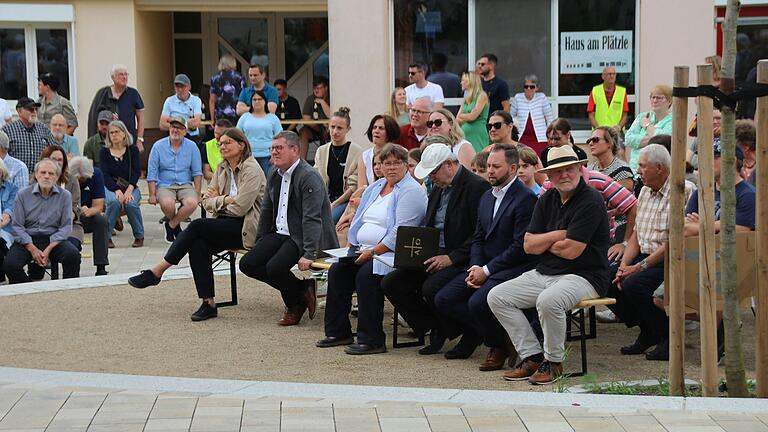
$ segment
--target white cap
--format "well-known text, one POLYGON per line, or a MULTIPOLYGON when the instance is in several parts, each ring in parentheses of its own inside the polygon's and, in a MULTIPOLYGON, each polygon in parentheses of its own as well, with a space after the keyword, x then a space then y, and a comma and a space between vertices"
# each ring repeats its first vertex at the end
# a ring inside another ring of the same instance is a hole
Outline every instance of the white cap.
POLYGON ((415 177, 422 179, 426 178, 431 172, 441 165, 445 161, 453 158, 453 153, 448 145, 435 143, 426 147, 421 156, 421 160, 415 168, 414 173, 415 177))

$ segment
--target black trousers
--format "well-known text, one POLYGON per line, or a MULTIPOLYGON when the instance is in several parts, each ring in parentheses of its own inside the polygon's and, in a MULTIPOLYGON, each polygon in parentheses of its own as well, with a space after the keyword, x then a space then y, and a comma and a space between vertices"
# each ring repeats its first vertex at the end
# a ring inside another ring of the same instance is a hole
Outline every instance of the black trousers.
POLYGON ((93 265, 109 265, 108 254, 108 232, 109 226, 107 218, 102 214, 100 213, 91 217, 80 216, 80 221, 85 233, 92 233, 93 261, 93 265))
POLYGON ((189 254, 189 261, 198 295, 202 299, 215 297, 215 292, 212 263, 212 254, 229 249, 243 249, 241 230, 243 225, 243 218, 220 218, 195 219, 178 235, 167 251, 164 260, 176 266, 185 255, 189 254))
MULTIPOLYGON (((665 313, 653 304, 653 293, 664 280, 664 265, 661 263, 635 274, 625 280, 623 284, 624 289, 620 290, 612 283, 606 296, 616 298, 617 303, 608 307, 626 323, 627 327, 639 326, 644 337, 653 341, 660 341, 668 336, 668 318, 665 313)), ((640 254, 633 260, 632 264, 638 263, 649 255, 640 254)), ((611 281, 615 276, 618 266, 611 266, 611 281)))
POLYGON ((466 267, 452 266, 431 274, 421 271, 396 269, 385 276, 381 282, 382 289, 386 297, 411 327, 417 335, 423 335, 433 329, 440 327, 447 334, 457 332, 448 329, 449 323, 441 323, 435 305, 435 296, 448 282, 458 275, 466 273, 466 267))
POLYGON ((325 336, 344 338, 352 335, 350 316, 352 294, 357 290, 358 314, 357 343, 373 345, 377 347, 385 345, 386 339, 383 329, 384 294, 380 284, 383 276, 372 274, 374 260, 370 260, 359 266, 353 263, 334 263, 329 270, 325 317, 325 336))
MULTIPOLYGON (((23 246, 19 243, 14 243, 5 258, 3 263, 3 267, 10 284, 28 282, 32 281, 23 268, 30 263, 32 259, 30 252, 23 246)), ((70 242, 65 240, 59 243, 51 252, 49 258, 62 264, 64 278, 75 278, 79 277, 81 259, 80 254, 76 247, 70 242)), ((33 243, 38 249, 43 250, 50 244, 50 236, 32 236, 33 243)))
POLYGON ((279 291, 286 307, 290 309, 294 309, 304 306, 306 302, 304 296, 307 289, 303 282, 294 275, 291 269, 301 257, 301 252, 298 246, 288 236, 275 233, 270 233, 259 239, 255 245, 240 261, 239 267, 241 271, 248 276, 268 284, 279 291))

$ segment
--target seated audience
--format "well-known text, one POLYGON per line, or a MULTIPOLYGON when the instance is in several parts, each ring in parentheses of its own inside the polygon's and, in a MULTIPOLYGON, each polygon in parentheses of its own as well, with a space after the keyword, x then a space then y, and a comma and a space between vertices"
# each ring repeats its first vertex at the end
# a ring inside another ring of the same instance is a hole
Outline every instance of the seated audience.
POLYGON ((219 139, 222 161, 218 166, 209 186, 203 197, 203 207, 214 217, 196 219, 183 231, 179 234, 167 251, 163 260, 150 269, 130 278, 129 283, 132 287, 143 288, 159 284, 164 272, 174 265, 178 265, 182 258, 188 254, 198 297, 203 301, 198 310, 191 315, 192 322, 206 320, 217 316, 213 270, 211 264, 212 254, 231 249, 250 249, 255 245, 256 234, 266 182, 263 172, 256 161, 251 156, 250 147, 247 137, 238 129, 230 128, 223 131, 219 139))
POLYGON ((482 371, 498 370, 502 368, 507 358, 515 355, 503 329, 489 308, 486 299, 489 291, 500 283, 516 277, 535 266, 536 259, 523 251, 523 237, 538 197, 516 177, 519 160, 517 147, 500 144, 494 146, 488 157, 488 177, 493 189, 486 191, 482 197, 478 209, 478 221, 475 229, 467 274, 459 274, 437 293, 435 300, 437 309, 443 322, 456 329, 454 333, 446 335, 451 338, 464 334, 455 347, 444 354, 447 359, 464 359, 470 357, 478 345, 484 341, 490 349, 485 360, 478 368, 482 371))
MULTIPOLYGON (((302 119, 302 112, 300 104, 296 98, 288 94, 287 85, 287 81, 283 79, 278 79, 274 81, 274 86, 278 93, 278 99, 277 108, 275 112, 276 115, 281 121, 286 120, 297 120, 302 119)), ((298 126, 295 124, 282 126, 284 130, 295 130, 298 126)))
POLYGON ((93 162, 94 166, 99 166, 101 149, 108 147, 108 133, 109 125, 115 118, 111 111, 107 110, 104 110, 98 113, 97 133, 88 138, 84 144, 83 155, 90 159, 93 162))
POLYGON ((17 102, 16 108, 18 116, 17 120, 7 123, 3 126, 2 131, 6 133, 9 139, 8 153, 15 158, 19 159, 30 170, 35 166, 44 147, 48 145, 54 144, 54 139, 47 125, 38 120, 38 110, 41 105, 26 97, 21 97, 17 102))
MULTIPOLYGON (((152 205, 160 204, 161 210, 167 219, 164 223, 166 241, 170 244, 182 230, 180 224, 190 216, 197 208, 200 196, 202 172, 200 152, 194 142, 185 137, 187 127, 185 118, 175 116, 170 122, 170 136, 159 140, 154 144, 150 153, 148 165, 147 179, 149 192, 148 202, 152 205), (176 202, 182 203, 177 211, 176 202)), ((121 202, 124 206, 129 201, 130 193, 121 202)), ((138 195, 137 204, 140 199, 137 189, 131 189, 138 195)), ((110 199, 108 195, 108 208, 110 199)))
POLYGON ((378 114, 372 118, 366 131, 366 135, 373 146, 362 152, 360 160, 357 165, 358 173, 358 188, 362 188, 374 182, 374 172, 373 168, 374 162, 374 156, 378 154, 387 143, 391 143, 397 140, 400 135, 400 130, 395 119, 387 115, 378 114))
POLYGON ((385 295, 417 335, 422 336, 429 333, 429 344, 418 351, 423 355, 439 353, 449 333, 442 327, 435 306, 434 300, 436 293, 455 277, 466 272, 469 263, 470 251, 480 200, 484 193, 490 186, 488 182, 461 166, 449 145, 449 140, 441 136, 427 138, 423 157, 415 169, 416 177, 422 179, 428 176, 434 186, 427 203, 425 226, 437 228, 440 232, 439 254, 424 261, 426 267, 424 271, 396 269, 385 276, 381 283, 385 295))
POLYGON ((490 143, 483 151, 487 152, 491 150, 495 144, 501 144, 518 145, 518 130, 514 123, 513 118, 508 112, 501 110, 492 112, 489 116, 486 128, 488 132, 490 143))
POLYGON ((217 168, 218 164, 223 160, 219 148, 218 141, 224 130, 233 127, 233 124, 226 118, 218 119, 214 126, 214 138, 206 142, 203 150, 201 154, 201 159, 203 170, 203 176, 206 181, 210 182, 217 168))
POLYGON ((338 247, 338 242, 331 218, 330 202, 321 177, 316 170, 299 157, 300 143, 298 135, 291 131, 280 131, 272 141, 272 161, 275 168, 268 173, 257 232, 255 245, 240 261, 239 268, 245 275, 266 283, 280 291, 285 307, 284 315, 277 323, 282 326, 298 325, 305 311, 309 310, 309 317, 313 320, 316 308, 316 297, 314 283, 308 284, 297 278, 291 270, 295 264, 302 271, 308 270, 313 261, 319 258, 321 251, 338 247))
MULTIPOLYGON (((332 113, 330 106, 328 90, 328 82, 326 78, 322 77, 316 77, 313 83, 313 93, 307 96, 303 106, 302 115, 305 120, 328 120, 332 113)), ((309 143, 315 141, 323 141, 327 130, 322 125, 316 124, 308 124, 303 126, 299 131, 299 135, 301 140, 301 150, 300 154, 302 159, 306 160, 309 143)))
POLYGON ((589 147, 591 155, 595 160, 589 164, 588 168, 593 171, 597 171, 610 177, 629 190, 634 190, 634 174, 630 168, 628 163, 618 157, 620 138, 619 134, 614 128, 602 126, 594 129, 591 137, 585 142, 589 147))
POLYGON ((483 152, 476 153, 471 162, 471 169, 473 173, 487 180, 488 180, 487 167, 487 163, 489 151, 481 151, 483 152))
POLYGON ((671 111, 672 97, 672 88, 667 85, 657 85, 652 88, 650 94, 650 102, 651 110, 639 113, 628 130, 625 135, 625 150, 628 154, 628 162, 633 172, 638 172, 638 167, 639 153, 641 149, 648 145, 648 139, 656 135, 663 134, 671 135, 672 129, 672 115, 671 111))
POLYGON ((67 124, 63 114, 56 114, 51 117, 49 125, 52 134, 54 138, 55 144, 61 146, 64 150, 68 158, 71 158, 80 154, 78 142, 76 138, 67 134, 67 124))
POLYGON ((5 274, 2 270, 2 262, 7 254, 14 241, 12 225, 11 224, 16 196, 19 188, 10 180, 9 173, 4 161, 0 160, 0 253, 0 282, 6 281, 5 274))
POLYGON ((96 268, 96 276, 109 274, 105 267, 109 265, 108 254, 108 236, 109 222, 103 213, 106 209, 105 200, 105 185, 104 176, 101 170, 93 165, 89 158, 81 156, 75 156, 69 163, 69 175, 78 181, 80 192, 80 211, 79 220, 85 233, 92 233, 93 257, 93 263, 96 268))
MULTIPOLYGON (((608 307, 629 327, 640 326, 640 333, 635 342, 621 348, 621 354, 634 355, 642 354, 653 345, 658 345, 654 350, 646 354, 648 359, 662 358, 667 351, 668 319, 664 312, 655 307, 653 303, 653 293, 664 280, 664 256, 666 242, 669 234, 670 190, 669 176, 671 165, 670 153, 662 145, 650 144, 641 149, 638 161, 638 172, 644 184, 637 202, 637 214, 633 234, 629 240, 608 292, 607 296, 616 298, 617 303, 608 307)), ((692 184, 686 181, 685 187, 686 201, 695 189, 692 184)))
POLYGON ((9 155, 8 151, 10 140, 7 134, 0 129, 0 158, 4 163, 8 172, 9 178, 8 180, 17 186, 17 190, 23 188, 29 185, 29 172, 26 165, 21 161, 9 155))
POLYGON ((396 119, 399 126, 406 126, 410 121, 409 110, 406 101, 406 93, 404 87, 396 87, 391 95, 390 102, 390 109, 386 114, 396 119))
POLYGON ((414 179, 423 184, 423 180, 416 177, 414 172, 416 167, 421 160, 422 152, 420 148, 415 148, 417 149, 412 149, 408 151, 408 169, 410 174, 414 179))
POLYGON ((471 169, 471 161, 475 154, 475 151, 471 143, 464 138, 464 133, 452 113, 446 109, 441 108, 434 111, 429 115, 429 119, 426 123, 428 130, 428 136, 441 136, 447 138, 453 153, 461 165, 468 169, 471 169))
POLYGON ((346 354, 357 355, 373 354, 386 352, 383 324, 384 296, 381 286, 381 279, 393 269, 372 257, 376 255, 393 255, 398 226, 421 226, 424 218, 427 200, 423 188, 407 173, 407 150, 400 145, 388 144, 378 153, 383 165, 384 177, 370 185, 363 194, 360 205, 349 230, 349 244, 359 254, 355 262, 337 262, 332 265, 328 274, 328 290, 325 315, 325 338, 315 344, 319 347, 351 345, 345 349, 346 354), (357 343, 353 338, 349 316, 352 305, 352 295, 357 291, 358 312, 357 343))
MULTIPOLYGON (((140 157, 138 148, 132 143, 132 137, 128 132, 125 124, 118 120, 113 120, 108 127, 109 146, 100 150, 100 167, 104 176, 106 211, 106 216, 109 224, 107 234, 109 248, 115 248, 114 243, 111 238, 113 230, 122 210, 126 212, 134 237, 133 247, 142 247, 144 242, 144 230, 142 214, 140 209, 141 193, 138 186, 138 182, 140 174, 140 157)), ((152 150, 154 154, 157 142, 152 150)), ((183 132, 179 132, 183 137, 183 132)))
POLYGON ((518 151, 520 160, 520 164, 517 173, 518 178, 530 189, 538 196, 540 195, 541 187, 536 181, 536 176, 537 170, 541 169, 541 164, 538 156, 532 148, 525 145, 518 145, 518 151))
POLYGON ((557 118, 546 128, 546 135, 548 142, 548 146, 541 151, 540 158, 544 167, 547 167, 548 153, 551 148, 561 147, 569 144, 580 160, 587 160, 587 153, 575 144, 571 132, 571 124, 564 118, 557 118))
POLYGON ((170 131, 173 129, 171 123, 173 119, 180 118, 184 120, 185 131, 186 137, 197 145, 202 137, 201 133, 198 129, 202 120, 202 102, 199 97, 191 93, 191 82, 188 76, 184 74, 179 74, 175 76, 174 85, 175 94, 168 97, 164 102, 159 123, 159 128, 164 131, 170 131))
POLYGON ((347 139, 347 135, 350 130, 351 121, 349 115, 349 108, 342 107, 330 118, 329 127, 331 141, 319 147, 315 156, 315 166, 323 180, 327 190, 331 204, 333 223, 337 224, 344 212, 351 196, 357 188, 357 178, 358 172, 357 165, 362 151, 361 147, 347 139))
POLYGON ((428 128, 427 124, 432 108, 430 101, 428 97, 423 97, 415 100, 409 111, 409 123, 400 127, 400 133, 398 138, 392 142, 398 144, 409 150, 420 147, 423 140, 428 134, 428 128))
POLYGON ((270 147, 272 142, 272 138, 278 133, 283 130, 279 120, 276 116, 269 111, 266 97, 264 92, 260 90, 256 90, 253 94, 251 101, 251 108, 249 112, 242 115, 237 123, 237 128, 241 130, 245 133, 249 140, 254 157, 257 161, 265 174, 269 171, 270 153, 270 147))
POLYGON ((606 258, 609 242, 608 220, 603 209, 603 198, 583 180, 580 167, 588 161, 579 158, 570 147, 554 147, 548 154, 548 163, 545 170, 555 187, 546 192, 537 203, 525 236, 523 246, 524 252, 541 257, 535 269, 526 272, 516 278, 498 285, 488 294, 488 304, 508 334, 521 360, 519 365, 502 376, 507 380, 527 380, 532 384, 550 384, 563 374, 562 362, 565 358, 566 314, 582 300, 599 297, 604 294, 608 283, 608 263, 606 258), (543 332, 543 350, 523 310, 535 306, 543 332))
POLYGON ((64 278, 79 278, 80 262, 80 254, 76 247, 67 240, 72 230, 72 203, 71 194, 63 188, 57 185, 57 181, 61 174, 61 169, 57 163, 47 158, 37 163, 34 168, 35 183, 19 191, 16 198, 12 220, 15 241, 5 258, 3 268, 10 284, 32 281, 23 268, 31 262, 42 268, 47 267, 52 260, 62 264, 64 278))
POLYGON ((735 128, 735 132, 737 145, 741 148, 744 155, 744 160, 742 174, 743 178, 756 187, 756 177, 755 173, 756 159, 756 130, 754 120, 748 119, 741 119, 736 121, 735 128))

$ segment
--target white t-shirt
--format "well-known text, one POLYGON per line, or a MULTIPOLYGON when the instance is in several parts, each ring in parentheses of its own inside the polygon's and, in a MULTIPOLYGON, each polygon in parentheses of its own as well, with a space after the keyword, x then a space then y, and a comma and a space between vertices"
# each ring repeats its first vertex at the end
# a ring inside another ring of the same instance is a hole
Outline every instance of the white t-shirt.
POLYGON ((434 83, 427 81, 427 85, 423 88, 418 88, 415 83, 410 85, 405 88, 406 93, 407 105, 410 106, 418 99, 423 97, 427 97, 431 100, 432 104, 445 102, 442 87, 434 83))
POLYGON ((8 102, 4 99, 0 98, 0 127, 1 129, 4 125, 12 120, 12 114, 9 108, 8 102))

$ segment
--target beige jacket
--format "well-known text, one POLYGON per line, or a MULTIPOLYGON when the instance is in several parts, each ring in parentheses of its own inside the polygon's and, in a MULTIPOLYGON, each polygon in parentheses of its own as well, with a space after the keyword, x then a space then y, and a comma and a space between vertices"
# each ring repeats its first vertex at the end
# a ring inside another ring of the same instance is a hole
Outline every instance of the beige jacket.
MULTIPOLYGON (((345 164, 343 177, 344 191, 349 189, 356 190, 358 185, 357 172, 357 166, 362 152, 362 148, 353 142, 350 142, 350 146, 348 152, 345 164)), ((317 169, 325 184, 327 189, 329 185, 329 180, 327 172, 331 143, 327 143, 318 148, 315 157, 315 162, 314 167, 317 169)))
POLYGON ((261 205, 266 187, 266 177, 256 160, 250 157, 236 166, 234 175, 238 194, 234 197, 235 201, 225 206, 224 198, 229 195, 230 183, 229 164, 225 161, 219 164, 209 185, 218 191, 219 196, 203 199, 202 203, 205 210, 215 216, 244 217, 242 233, 242 243, 246 249, 252 248, 255 243, 261 209, 261 205))

